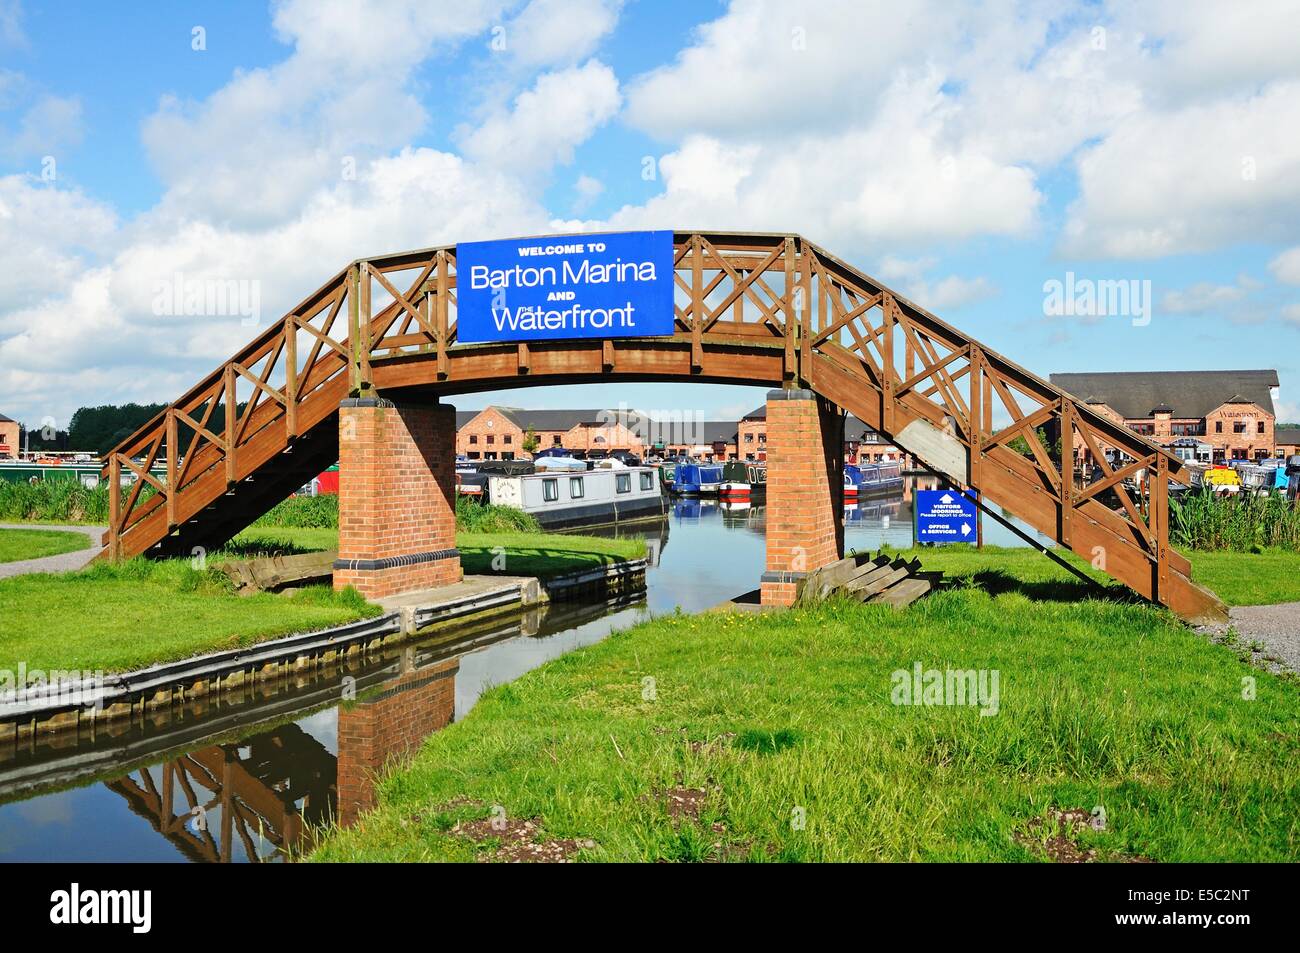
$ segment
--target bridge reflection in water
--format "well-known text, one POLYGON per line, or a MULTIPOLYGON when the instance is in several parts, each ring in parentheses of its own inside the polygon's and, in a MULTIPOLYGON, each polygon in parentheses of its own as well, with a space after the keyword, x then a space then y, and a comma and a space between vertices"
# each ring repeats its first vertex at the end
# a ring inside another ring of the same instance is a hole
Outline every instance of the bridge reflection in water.
POLYGON ((240 848, 243 860, 262 861, 286 857, 308 847, 312 831, 332 822, 347 826, 376 805, 376 783, 385 768, 403 760, 429 735, 452 723, 455 709, 455 677, 460 668, 458 657, 416 668, 414 650, 408 649, 402 656, 403 673, 337 708, 337 754, 293 721, 234 743, 207 746, 105 783, 108 789, 122 796, 133 810, 191 861, 229 863, 240 848))
MULTIPOLYGON (((151 715, 142 723, 101 727, 96 735, 43 741, 0 752, 0 801, 42 794, 47 799, 77 793, 76 787, 99 782, 186 860, 197 862, 263 862, 289 859, 310 849, 315 831, 329 824, 350 825, 377 803, 377 782, 386 769, 406 758, 430 735, 452 723, 457 714, 457 678, 467 657, 483 682, 496 683, 516 669, 532 667, 534 658, 556 654, 601 639, 613 626, 630 624, 645 613, 643 595, 589 605, 557 604, 507 616, 358 661, 345 659, 331 669, 310 673, 291 684, 263 686, 151 715), (502 657, 484 666, 479 657, 495 650, 502 657), (124 774, 114 765, 146 762, 124 774), (551 643, 539 654, 532 642, 551 643), (537 639, 559 632, 565 639, 537 639)), ((17 845, 3 843, 22 819, 1 817, 25 804, 0 804, 0 859, 25 859, 17 845)), ((84 824, 125 826, 118 810, 100 803, 84 824)), ((465 693, 471 702, 486 685, 476 683, 465 693)), ((140 831, 133 828, 122 840, 139 839, 140 831)))

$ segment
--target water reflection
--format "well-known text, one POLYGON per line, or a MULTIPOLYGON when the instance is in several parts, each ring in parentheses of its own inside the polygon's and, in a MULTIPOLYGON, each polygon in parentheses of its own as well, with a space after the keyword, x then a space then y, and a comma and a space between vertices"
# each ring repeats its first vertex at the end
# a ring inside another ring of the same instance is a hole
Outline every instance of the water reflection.
MULTIPOLYGON (((485 690, 657 613, 701 610, 754 587, 765 565, 764 505, 726 505, 699 499, 675 500, 667 520, 622 526, 606 534, 645 538, 652 558, 644 594, 601 604, 557 604, 435 634, 402 648, 305 669, 289 682, 253 683, 181 706, 84 731, 0 746, 0 860, 72 860, 241 862, 275 860, 309 848, 312 829, 326 822, 350 823, 375 804, 374 778, 390 762, 407 756, 430 735, 465 716, 485 690)), ((908 547, 912 540, 912 493, 920 481, 910 477, 902 495, 864 501, 845 512, 845 544, 851 548, 908 547)), ((1016 537, 990 520, 985 522, 987 542, 1015 546, 1016 537)))

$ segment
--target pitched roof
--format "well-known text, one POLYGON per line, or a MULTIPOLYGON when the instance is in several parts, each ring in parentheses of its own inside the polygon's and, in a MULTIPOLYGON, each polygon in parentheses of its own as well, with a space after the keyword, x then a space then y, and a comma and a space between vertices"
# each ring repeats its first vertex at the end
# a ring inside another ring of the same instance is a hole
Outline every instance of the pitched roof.
POLYGON ((1052 384, 1087 402, 1103 402, 1127 419, 1144 419, 1150 417, 1154 408, 1163 404, 1172 407, 1175 417, 1195 419, 1202 418, 1219 406, 1233 400, 1246 400, 1257 404, 1271 414, 1275 412, 1270 389, 1280 386, 1276 369, 1251 370, 1065 373, 1051 374, 1050 380, 1052 384))
POLYGON ((10 418, 2 413, 0 413, 0 423, 14 422, 12 418, 10 418))
POLYGON ((1300 425, 1294 424, 1275 425, 1274 436, 1275 434, 1275 443, 1289 445, 1296 444, 1300 444, 1300 425))

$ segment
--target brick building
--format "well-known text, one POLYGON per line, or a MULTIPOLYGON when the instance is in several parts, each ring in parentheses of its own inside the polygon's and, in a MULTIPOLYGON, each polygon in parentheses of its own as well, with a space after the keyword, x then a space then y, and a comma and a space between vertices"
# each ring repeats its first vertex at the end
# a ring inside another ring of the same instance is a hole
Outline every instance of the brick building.
POLYGON ((646 451, 645 422, 635 411, 603 409, 551 410, 533 410, 492 405, 480 411, 457 411, 456 453, 470 460, 498 460, 529 459, 533 455, 522 448, 530 429, 538 441, 538 451, 558 446, 570 450, 599 451, 629 450, 640 455, 646 451))
MULTIPOLYGON (((1266 459, 1280 454, 1275 432, 1274 396, 1279 384, 1276 370, 1242 370, 1238 371, 1212 371, 1069 373, 1051 375, 1051 382, 1089 405, 1091 409, 1163 446, 1194 439, 1209 445, 1212 462, 1266 459)), ((1077 448, 1081 458, 1087 458, 1086 449, 1077 448)))
POLYGON ((21 449, 20 442, 20 424, 5 415, 0 413, 0 459, 16 459, 21 449))
POLYGON ((1300 454, 1300 425, 1294 424, 1277 424, 1274 431, 1275 436, 1276 456, 1283 457, 1300 454))
MULTIPOLYGON (((903 452, 855 416, 849 414, 844 421, 845 461, 855 465, 882 462, 908 462, 903 452)), ((766 436, 767 412, 766 405, 760 405, 740 420, 737 425, 737 436, 740 458, 747 460, 765 460, 767 451, 766 436)))

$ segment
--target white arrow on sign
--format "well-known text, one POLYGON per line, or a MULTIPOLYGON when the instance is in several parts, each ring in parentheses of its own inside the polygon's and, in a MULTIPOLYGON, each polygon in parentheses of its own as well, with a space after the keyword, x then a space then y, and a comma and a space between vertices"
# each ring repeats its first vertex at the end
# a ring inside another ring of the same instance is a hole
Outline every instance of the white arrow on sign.
POLYGON ((953 502, 953 499, 950 494, 945 493, 941 498, 941 502, 948 504, 953 502))
POLYGON ((963 522, 961 526, 961 531, 963 536, 969 535, 971 528, 967 523, 963 522))

